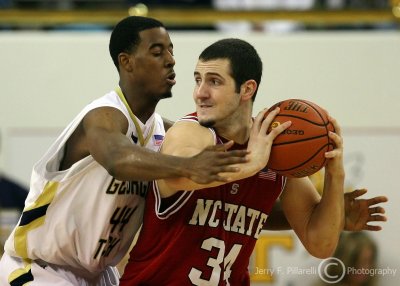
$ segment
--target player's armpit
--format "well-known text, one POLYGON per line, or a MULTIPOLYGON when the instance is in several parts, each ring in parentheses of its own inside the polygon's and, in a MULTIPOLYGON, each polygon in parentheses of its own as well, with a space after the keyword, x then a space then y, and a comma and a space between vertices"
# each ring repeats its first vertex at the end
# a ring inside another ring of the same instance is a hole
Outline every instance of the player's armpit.
POLYGON ((280 200, 277 200, 274 205, 271 211, 263 228, 264 230, 277 231, 286 230, 290 230, 292 229, 282 209, 281 205, 280 200))
POLYGON ((168 119, 164 117, 162 117, 165 131, 168 131, 170 127, 172 127, 175 122, 168 119))

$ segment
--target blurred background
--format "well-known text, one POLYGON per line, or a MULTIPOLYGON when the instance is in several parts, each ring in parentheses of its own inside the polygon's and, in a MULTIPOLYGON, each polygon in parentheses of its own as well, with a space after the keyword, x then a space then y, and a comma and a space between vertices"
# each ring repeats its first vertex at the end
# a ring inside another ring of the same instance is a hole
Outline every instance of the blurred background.
POLYGON ((51 30, 74 28, 110 29, 119 19, 127 14, 145 14, 161 20, 173 30, 214 30, 227 29, 261 31, 304 30, 338 30, 361 29, 365 30, 378 29, 397 29, 399 24, 400 11, 399 0, 168 0, 145 0, 141 1, 127 0, 0 0, 0 28, 4 30, 28 29, 51 30))
MULTIPOLYGON (((0 176, 0 245, 18 219, 21 198, 7 204, 3 193, 11 194, 5 181, 15 183, 19 189, 28 189, 31 168, 62 130, 84 105, 114 88, 118 83, 118 75, 108 53, 108 42, 112 27, 120 20, 129 15, 143 15, 160 19, 167 27, 173 42, 176 61, 177 84, 173 89, 174 97, 160 102, 157 112, 173 121, 192 111, 193 70, 200 52, 211 43, 224 37, 238 37, 247 40, 257 48, 264 62, 264 75, 254 107, 254 113, 286 98, 301 98, 313 101, 328 110, 342 124, 345 146, 346 190, 365 187, 369 190, 367 196, 387 195, 390 199, 386 206, 388 219, 382 231, 343 238, 341 260, 343 252, 353 255, 351 260, 346 260, 346 274, 353 275, 344 285, 371 285, 398 286, 400 279, 400 235, 398 231, 400 227, 400 191, 396 180, 400 167, 400 96, 398 87, 400 62, 400 0, 241 0, 160 0, 138 1, 114 0, 0 0, 0 176), (350 268, 359 269, 358 273, 350 273, 350 268)), ((259 240, 251 260, 252 285, 324 285, 318 271, 323 261, 309 256, 292 231, 265 232, 259 240)), ((324 174, 317 174, 313 179, 317 186, 324 174)))

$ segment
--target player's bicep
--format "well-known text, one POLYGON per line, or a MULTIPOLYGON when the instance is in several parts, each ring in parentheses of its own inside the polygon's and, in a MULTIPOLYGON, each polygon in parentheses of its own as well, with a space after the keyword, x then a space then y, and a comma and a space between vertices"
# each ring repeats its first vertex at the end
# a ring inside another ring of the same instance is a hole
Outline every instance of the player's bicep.
POLYGON ((126 136, 126 134, 128 127, 128 122, 125 116, 118 109, 110 107, 102 107, 90 111, 84 118, 82 124, 84 132, 84 139, 89 152, 94 158, 97 161, 108 170, 113 164, 113 158, 115 158, 115 152, 119 152, 124 146, 127 148, 131 148, 132 144, 126 136))

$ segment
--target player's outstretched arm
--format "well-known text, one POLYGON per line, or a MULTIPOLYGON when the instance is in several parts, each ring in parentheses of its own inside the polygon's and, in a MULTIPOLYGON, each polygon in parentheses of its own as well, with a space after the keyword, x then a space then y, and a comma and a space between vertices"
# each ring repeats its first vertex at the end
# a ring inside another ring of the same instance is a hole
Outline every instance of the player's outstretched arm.
MULTIPOLYGON (((382 225, 371 225, 372 222, 383 222, 387 221, 387 217, 385 215, 385 209, 380 204, 386 203, 389 199, 385 196, 378 196, 366 199, 360 197, 367 193, 367 189, 358 189, 344 194, 345 214, 345 221, 344 230, 349 231, 378 231, 382 230, 382 225)), ((279 230, 290 230, 292 229, 286 218, 286 217, 282 209, 279 199, 275 204, 271 212, 263 229, 272 231, 279 230)))
POLYGON ((82 123, 82 138, 79 144, 81 153, 91 155, 114 177, 121 180, 152 180, 164 178, 186 177, 201 183, 222 180, 225 180, 217 174, 228 171, 236 172, 238 168, 231 166, 246 161, 245 157, 247 153, 244 151, 226 151, 229 147, 229 145, 208 149, 193 156, 186 157, 182 156, 180 157, 162 154, 132 144, 125 134, 127 132, 128 124, 127 120, 123 114, 117 109, 109 107, 104 107, 93 110, 87 114, 82 123))

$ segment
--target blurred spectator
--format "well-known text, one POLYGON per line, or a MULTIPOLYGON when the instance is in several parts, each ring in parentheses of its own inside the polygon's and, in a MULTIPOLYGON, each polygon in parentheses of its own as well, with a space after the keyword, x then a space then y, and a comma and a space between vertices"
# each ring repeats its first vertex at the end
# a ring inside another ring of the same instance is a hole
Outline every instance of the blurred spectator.
POLYGON ((5 8, 10 8, 12 5, 12 0, 0 0, 0 9, 5 8))
POLYGON ((129 0, 127 1, 130 6, 135 5, 139 3, 142 3, 149 6, 159 6, 159 7, 163 6, 168 9, 168 6, 182 7, 186 7, 190 8, 194 6, 192 5, 198 6, 211 7, 211 0, 167 0, 169 1, 161 0, 141 0, 143 1, 137 0, 138 1, 133 0, 129 0))
MULTIPOLYGON (((213 0, 213 7, 219 10, 309 10, 313 8, 315 0, 247 0, 243 1, 239 0, 213 0)), ((264 21, 261 23, 254 24, 249 22, 227 22, 225 21, 217 23, 216 28, 221 31, 226 32, 240 32, 261 31, 271 33, 277 33, 290 32, 304 29, 303 24, 296 21, 281 20, 279 21, 264 21)))
POLYGON ((261 9, 268 10, 307 10, 312 9, 314 4, 315 0, 213 0, 213 4, 215 8, 222 10, 257 10, 261 9))
MULTIPOLYGON (((346 268, 331 266, 327 269, 331 277, 340 277, 344 274, 343 278, 334 285, 343 286, 368 286, 379 285, 377 279, 377 275, 371 275, 373 269, 377 269, 377 261, 378 251, 376 243, 368 233, 363 231, 361 232, 345 232, 341 235, 338 246, 334 255, 334 257, 342 261, 345 267, 346 268)), ((331 283, 326 283, 322 282, 316 285, 331 285, 331 283)))
POLYGON ((27 189, 20 185, 14 182, 0 173, 0 257, 3 252, 3 246, 5 241, 18 221, 21 214, 24 206, 24 202, 27 195, 27 189))
POLYGON ((0 256, 4 250, 2 246, 12 230, 17 223, 24 206, 24 202, 29 191, 24 187, 3 175, 0 170, 0 256))
POLYGON ((10 209, 15 209, 22 212, 24 206, 24 202, 26 198, 28 190, 26 188, 15 182, 1 173, 0 174, 0 213, 5 210, 10 209))
POLYGON ((342 9, 365 10, 388 9, 390 6, 390 1, 386 0, 316 0, 316 7, 322 9, 338 9, 336 10, 342 9))

